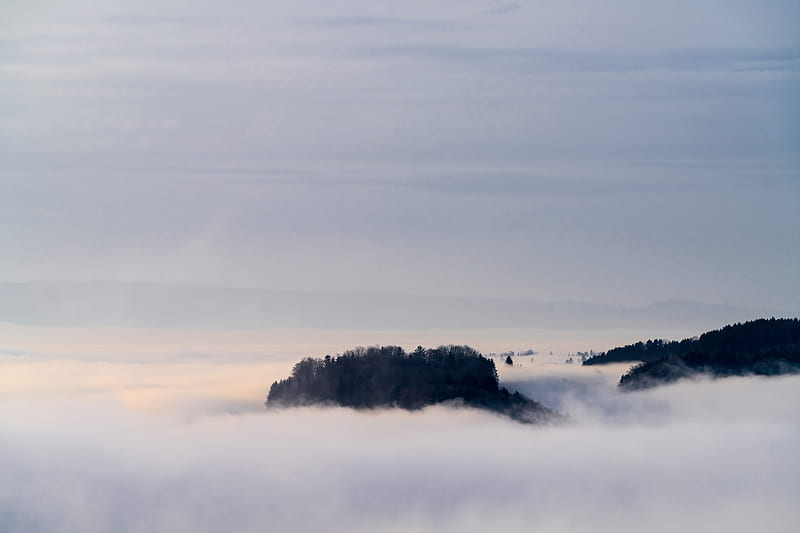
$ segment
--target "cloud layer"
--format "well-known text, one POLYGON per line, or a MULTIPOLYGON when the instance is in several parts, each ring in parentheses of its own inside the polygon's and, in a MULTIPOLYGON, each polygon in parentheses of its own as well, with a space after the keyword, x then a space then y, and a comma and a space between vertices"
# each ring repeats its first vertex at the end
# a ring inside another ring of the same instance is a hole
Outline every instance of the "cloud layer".
POLYGON ((800 440, 795 411, 800 377, 689 382, 645 393, 619 394, 612 388, 618 368, 604 374, 594 369, 527 366, 503 369, 503 379, 556 406, 570 410, 574 422, 568 427, 540 428, 519 425, 483 412, 436 407, 417 413, 386 411, 359 413, 338 409, 304 409, 275 412, 228 413, 219 411, 220 394, 208 391, 205 407, 173 402, 158 412, 131 410, 116 399, 113 389, 5 395, 0 406, 0 450, 5 478, 0 493, 0 523, 5 532, 59 531, 181 532, 244 531, 480 531, 488 529, 567 531, 753 531, 794 531, 800 518, 793 496, 800 488, 800 465, 795 454, 800 440))
POLYGON ((2 282, 43 279, 178 282, 279 289, 398 292, 645 304, 674 297, 735 305, 797 307, 798 221, 798 70, 797 5, 779 1, 733 6, 720 0, 643 6, 633 2, 592 3, 422 2, 310 2, 301 6, 245 1, 221 11, 215 1, 117 2, 23 2, 3 6, 0 96, 5 103, 0 129, 0 258, 2 282))

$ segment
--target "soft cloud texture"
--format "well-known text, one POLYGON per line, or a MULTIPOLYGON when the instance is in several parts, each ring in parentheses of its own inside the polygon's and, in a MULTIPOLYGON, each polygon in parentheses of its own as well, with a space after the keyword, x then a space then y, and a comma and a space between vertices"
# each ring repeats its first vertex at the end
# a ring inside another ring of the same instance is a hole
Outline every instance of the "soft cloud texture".
POLYGON ((2 6, 0 69, 0 243, 0 280, 60 279, 177 282, 251 287, 565 299, 642 304, 673 298, 798 310, 798 224, 798 68, 797 5, 790 2, 569 3, 448 2, 305 2, 301 5, 238 1, 221 10, 217 2, 11 2, 2 6))
POLYGON ((69 532, 460 531, 798 531, 800 378, 701 380, 622 395, 614 387, 623 367, 571 368, 561 364, 567 351, 607 348, 649 336, 681 338, 721 325, 718 313, 737 320, 758 308, 800 312, 800 158, 800 42, 796 1, 571 2, 314 0, 298 3, 192 0, 6 1, 0 7, 0 282, 4 291, 0 334, 0 529, 3 533, 69 532), (311 409, 264 412, 263 399, 272 380, 287 375, 298 356, 330 354, 360 344, 466 343, 485 351, 530 348, 547 354, 499 368, 504 383, 572 416, 571 425, 548 428, 526 427, 483 412, 437 407, 418 412, 311 409), (307 318, 322 305, 295 305, 298 316, 266 321, 278 293, 218 288, 277 289, 320 303, 342 323, 307 318), (546 319, 506 319, 488 309, 495 321, 461 322, 443 306, 486 311, 488 297, 495 308, 544 306, 546 319), (71 292, 75 283, 15 283, 37 280, 149 282, 160 298, 137 308, 143 285, 71 292), (567 320, 581 329, 552 331, 552 310, 565 310, 593 320, 567 320), (383 303, 366 319, 345 314, 341 302, 383 303), (187 329, 207 319, 209 308, 229 319, 200 325, 238 330, 187 329))
POLYGON ((573 423, 567 427, 541 428, 520 425, 482 412, 437 407, 415 413, 384 411, 357 413, 340 409, 306 409, 232 414, 212 407, 222 396, 208 389, 205 408, 172 402, 155 412, 130 409, 116 399, 113 389, 73 392, 40 390, 38 394, 5 394, 0 405, 0 459, 5 477, 0 493, 0 526, 7 532, 58 531, 168 531, 173 533, 229 530, 240 531, 482 531, 499 528, 516 531, 751 531, 758 528, 779 532, 795 530, 800 520, 794 496, 800 488, 796 452, 800 439, 796 416, 798 377, 687 382, 644 393, 618 394, 612 386, 618 371, 529 365, 503 369, 505 380, 514 380, 573 413, 573 423), (558 391, 542 380, 567 379, 573 384, 558 391))

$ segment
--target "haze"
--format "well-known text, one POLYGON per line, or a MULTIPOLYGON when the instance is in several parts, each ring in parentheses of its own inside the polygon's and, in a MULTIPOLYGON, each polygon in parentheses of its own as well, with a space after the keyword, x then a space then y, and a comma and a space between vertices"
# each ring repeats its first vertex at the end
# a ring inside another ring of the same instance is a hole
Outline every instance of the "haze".
POLYGON ((498 0, 385 1, 3 0, 0 4, 0 473, 0 529, 3 533, 392 532, 540 531, 545 532, 794 532, 800 530, 799 377, 699 379, 624 395, 615 386, 629 365, 590 367, 564 364, 576 352, 600 351, 650 338, 683 339, 742 320, 800 316, 800 3, 792 1, 516 1, 498 0), (409 413, 395 409, 355 411, 331 407, 265 410, 270 383, 288 376, 298 359, 340 353, 355 346, 398 345, 406 349, 466 343, 484 353, 535 350, 510 366, 497 357, 502 385, 569 415, 569 424, 533 427, 451 403, 409 413))
POLYGON ((645 305, 673 299, 799 312, 800 218, 798 70, 800 9, 795 2, 577 2, 325 2, 281 3, 277 2, 142 1, 4 2, 0 19, 0 96, 3 118, 0 122, 0 281, 96 280, 342 292, 377 292, 645 305))

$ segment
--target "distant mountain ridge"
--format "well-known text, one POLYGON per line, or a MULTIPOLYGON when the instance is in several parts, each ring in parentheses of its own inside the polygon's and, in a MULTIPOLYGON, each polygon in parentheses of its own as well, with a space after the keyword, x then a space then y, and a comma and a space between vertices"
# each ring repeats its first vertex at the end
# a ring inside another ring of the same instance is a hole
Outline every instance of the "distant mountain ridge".
POLYGON ((365 293, 340 294, 334 293, 250 289, 160 284, 107 282, 41 282, 0 283, 0 322, 37 326, 104 326, 203 329, 423 329, 518 328, 589 329, 656 326, 697 327, 751 319, 764 315, 764 311, 730 306, 684 301, 662 302, 642 307, 610 305, 576 302, 544 302, 498 298, 453 297, 428 295, 365 293))

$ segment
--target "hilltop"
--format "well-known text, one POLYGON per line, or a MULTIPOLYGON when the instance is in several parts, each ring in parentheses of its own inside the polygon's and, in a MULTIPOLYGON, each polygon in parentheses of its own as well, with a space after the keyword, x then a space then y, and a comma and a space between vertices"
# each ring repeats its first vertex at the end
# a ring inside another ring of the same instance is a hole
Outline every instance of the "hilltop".
POLYGON ((418 348, 408 355, 400 346, 356 348, 334 357, 306 358, 296 364, 289 378, 274 382, 270 389, 266 404, 268 408, 316 405, 334 405, 356 409, 397 408, 416 410, 432 405, 448 402, 462 402, 465 406, 489 410, 524 423, 546 423, 561 420, 564 416, 517 392, 511 393, 505 388, 501 388, 494 363, 470 347, 449 345, 431 349, 418 348))
POLYGON ((582 364, 587 366, 623 362, 642 362, 653 361, 672 356, 682 356, 694 351, 719 351, 756 350, 784 344, 794 344, 800 342, 800 327, 797 319, 759 319, 731 325, 704 333, 698 337, 687 338, 680 341, 671 341, 660 339, 653 339, 615 348, 589 358, 582 364))
POLYGON ((753 375, 770 376, 800 372, 800 320, 771 318, 729 325, 721 329, 708 332, 696 338, 670 343, 640 343, 617 349, 625 353, 639 352, 650 355, 660 354, 634 367, 620 379, 619 387, 624 390, 635 390, 673 382, 679 379, 703 374, 718 377, 753 375))

